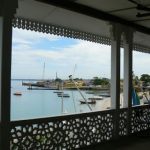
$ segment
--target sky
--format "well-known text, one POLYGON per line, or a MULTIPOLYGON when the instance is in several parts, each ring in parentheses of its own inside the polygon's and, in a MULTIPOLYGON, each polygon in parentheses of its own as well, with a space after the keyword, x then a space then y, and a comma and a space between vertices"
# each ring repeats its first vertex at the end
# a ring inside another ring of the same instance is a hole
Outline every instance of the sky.
MULTIPOLYGON (((94 77, 103 77, 110 78, 111 56, 111 50, 110 46, 100 44, 86 41, 68 38, 47 34, 39 33, 40 32, 29 31, 15 28, 13 29, 12 52, 12 79, 56 79, 56 73, 59 78, 64 79, 68 79, 68 76, 72 74, 76 78, 90 79, 94 77), (45 69, 43 68, 45 63, 45 69)), ((144 73, 150 74, 150 66, 146 64, 150 64, 149 54, 146 54, 138 52, 134 52, 133 59, 133 70, 136 75, 139 76, 144 73)), ((121 58, 121 71, 123 64, 123 58, 121 58)), ((123 70, 120 74, 123 75, 123 70)))

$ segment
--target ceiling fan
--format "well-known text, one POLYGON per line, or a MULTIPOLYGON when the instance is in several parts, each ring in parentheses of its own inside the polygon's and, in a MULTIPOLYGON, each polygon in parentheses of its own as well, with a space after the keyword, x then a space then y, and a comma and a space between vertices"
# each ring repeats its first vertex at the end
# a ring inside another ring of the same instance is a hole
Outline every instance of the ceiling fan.
POLYGON ((145 13, 140 13, 138 12, 136 16, 137 17, 145 17, 150 16, 150 13, 150 8, 141 4, 134 0, 127 0, 130 1, 132 3, 133 3, 137 5, 136 8, 137 10, 148 11, 149 11, 147 14, 147 12, 145 13))

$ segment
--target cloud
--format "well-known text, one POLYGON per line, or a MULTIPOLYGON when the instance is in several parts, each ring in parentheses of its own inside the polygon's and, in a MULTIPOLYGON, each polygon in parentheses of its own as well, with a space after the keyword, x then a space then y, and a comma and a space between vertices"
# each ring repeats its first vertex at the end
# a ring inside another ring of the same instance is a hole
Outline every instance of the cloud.
POLYGON ((72 62, 86 62, 86 64, 97 63, 106 63, 105 59, 108 59, 110 54, 110 47, 101 45, 99 44, 83 41, 81 41, 76 44, 68 47, 62 48, 61 51, 53 49, 51 49, 45 53, 45 51, 43 50, 36 50, 35 55, 35 56, 42 57, 53 60, 54 61, 66 61, 67 64, 69 60, 70 64, 72 62))
MULTIPOLYGON (((12 78, 41 78, 43 70, 43 63, 45 62, 46 66, 45 71, 45 78, 54 78, 56 71, 61 78, 67 78, 69 74, 73 74, 75 63, 77 66, 75 73, 75 77, 86 78, 91 78, 95 76, 108 77, 110 78, 111 56, 111 51, 110 46, 103 45, 86 41, 71 39, 73 40, 68 39, 69 42, 64 42, 66 38, 50 35, 39 33, 29 31, 25 31, 17 29, 14 29, 13 39, 12 72, 12 78), (56 44, 58 42, 65 43, 60 46, 56 44), (43 41, 47 40, 50 42, 46 43, 43 41), (42 44, 38 47, 39 42, 42 44), (37 45, 36 47, 33 45, 37 45)), ((147 54, 141 55, 142 54, 134 51, 134 56, 133 61, 134 59, 133 67, 136 73, 140 74, 149 70, 146 64, 150 64, 150 61, 147 54)))
POLYGON ((150 74, 150 69, 149 65, 150 63, 150 58, 149 60, 150 55, 146 53, 143 53, 134 51, 133 56, 133 68, 134 74, 140 77, 142 73, 143 74, 150 74))
POLYGON ((48 40, 51 41, 55 41, 59 39, 60 37, 54 35, 50 35, 45 33, 34 32, 29 30, 30 31, 16 28, 13 28, 13 43, 16 44, 27 44, 31 45, 29 44, 34 44, 34 42, 38 42, 42 39, 48 40))
MULTIPOLYGON (((24 68, 29 69, 31 66, 30 63, 35 66, 33 70, 30 72, 38 72, 37 70, 38 66, 39 65, 45 61, 47 62, 46 65, 47 67, 51 67, 48 72, 48 73, 53 75, 56 73, 54 72, 59 72, 60 76, 67 77, 68 75, 69 74, 73 72, 73 68, 76 63, 78 67, 77 74, 76 72, 77 76, 79 76, 83 78, 90 78, 94 76, 98 76, 102 74, 107 74, 110 72, 105 69, 110 70, 110 47, 90 42, 79 40, 77 40, 76 44, 71 45, 67 45, 63 48, 50 48, 47 52, 43 49, 35 49, 30 46, 27 44, 19 44, 15 47, 14 45, 13 56, 13 60, 14 68, 17 67, 17 62, 22 62, 18 64, 18 68, 22 68, 20 66, 24 66, 24 68), (26 67, 26 66, 30 66, 30 67, 26 67)), ((43 70, 39 70, 38 74, 42 74, 40 72, 41 71, 43 70)), ((30 73, 33 74, 35 73, 30 73)))

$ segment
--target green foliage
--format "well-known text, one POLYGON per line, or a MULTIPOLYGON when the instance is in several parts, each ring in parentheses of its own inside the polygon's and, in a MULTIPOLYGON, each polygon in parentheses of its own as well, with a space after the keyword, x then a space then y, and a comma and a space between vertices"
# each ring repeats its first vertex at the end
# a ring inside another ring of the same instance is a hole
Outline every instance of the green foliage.
POLYGON ((135 76, 133 79, 133 85, 138 85, 139 84, 139 80, 138 76, 135 76))
POLYGON ((59 78, 57 78, 56 77, 55 82, 57 82, 61 83, 63 81, 59 78))
POLYGON ((82 81, 84 79, 80 78, 75 78, 74 81, 82 81))
POLYGON ((144 82, 145 83, 146 83, 150 82, 150 75, 148 74, 142 74, 140 80, 144 82))
POLYGON ((93 79, 93 85, 96 85, 94 86, 99 85, 108 85, 109 83, 109 79, 105 78, 101 78, 95 77, 93 79))

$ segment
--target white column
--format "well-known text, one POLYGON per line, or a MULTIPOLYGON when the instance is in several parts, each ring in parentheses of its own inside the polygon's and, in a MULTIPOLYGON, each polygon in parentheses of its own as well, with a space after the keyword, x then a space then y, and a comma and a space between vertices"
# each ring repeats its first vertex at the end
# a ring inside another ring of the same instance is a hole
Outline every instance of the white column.
POLYGON ((115 109, 114 120, 114 133, 115 138, 118 138, 119 130, 119 116, 120 100, 120 49, 121 33, 121 28, 120 24, 114 24, 112 25, 111 38, 111 90, 111 109, 115 109))
POLYGON ((119 109, 120 105, 120 42, 121 34, 120 25, 117 24, 116 26, 116 24, 112 26, 112 30, 111 33, 112 31, 111 40, 111 109, 119 109))
POLYGON ((133 29, 129 28, 126 27, 125 33, 124 44, 124 85, 123 89, 124 93, 123 92, 124 96, 124 100, 123 107, 127 107, 128 109, 128 114, 127 119, 128 117, 127 123, 128 127, 127 129, 127 133, 128 135, 131 134, 131 121, 132 109, 131 111, 132 105, 132 54, 133 48, 132 50, 133 44, 133 29))
POLYGON ((0 46, 0 150, 9 150, 10 148, 9 133, 10 135, 10 92, 11 72, 11 57, 12 39, 12 19, 13 15, 15 12, 15 8, 13 8, 13 6, 17 6, 17 0, 10 1, 8 0, 1 0, 0 3, 0 46))
POLYGON ((133 37, 133 33, 132 29, 128 28, 130 29, 124 31, 127 32, 123 35, 125 35, 123 47, 124 47, 124 76, 123 91, 124 100, 123 101, 123 107, 126 108, 128 107, 129 109, 132 105, 132 53, 133 37))

